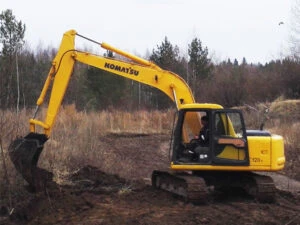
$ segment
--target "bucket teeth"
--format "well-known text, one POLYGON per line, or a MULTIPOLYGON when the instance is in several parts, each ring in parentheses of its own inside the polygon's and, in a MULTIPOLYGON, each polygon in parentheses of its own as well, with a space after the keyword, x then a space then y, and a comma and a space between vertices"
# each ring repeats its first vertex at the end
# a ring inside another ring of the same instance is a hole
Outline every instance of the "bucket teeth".
POLYGON ((38 160, 41 153, 43 149, 43 144, 48 140, 47 136, 43 134, 33 133, 29 133, 26 137, 18 138, 11 142, 8 150, 10 158, 14 165, 16 169, 23 177, 29 184, 33 190, 37 189, 39 185, 38 186, 38 181, 36 177, 38 168, 37 167, 38 160))

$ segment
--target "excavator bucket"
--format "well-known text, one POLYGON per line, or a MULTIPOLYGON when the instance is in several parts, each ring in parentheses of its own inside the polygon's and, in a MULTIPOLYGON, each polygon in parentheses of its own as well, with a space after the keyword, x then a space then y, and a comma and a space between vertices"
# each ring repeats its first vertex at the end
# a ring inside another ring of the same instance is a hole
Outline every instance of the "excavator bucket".
POLYGON ((23 177, 28 183, 31 190, 36 191, 41 188, 41 180, 50 179, 46 177, 51 173, 42 173, 44 170, 37 167, 38 160, 43 148, 44 143, 48 140, 47 136, 43 134, 34 133, 30 132, 27 136, 15 139, 10 145, 8 150, 10 158, 14 165, 16 169, 23 177))

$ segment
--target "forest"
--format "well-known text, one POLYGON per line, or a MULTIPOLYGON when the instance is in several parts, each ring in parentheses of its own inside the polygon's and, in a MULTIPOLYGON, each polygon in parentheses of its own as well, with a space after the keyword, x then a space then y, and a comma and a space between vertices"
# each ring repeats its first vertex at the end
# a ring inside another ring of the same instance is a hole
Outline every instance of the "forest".
MULTIPOLYGON (((177 45, 172 43, 166 37, 162 42, 153 47, 152 51, 149 55, 142 58, 153 62, 162 68, 174 72, 183 78, 190 86, 197 102, 209 102, 221 104, 225 107, 252 105, 262 102, 271 102, 279 98, 284 99, 298 99, 300 92, 300 68, 299 59, 295 53, 263 64, 247 62, 246 57, 240 62, 235 59, 227 59, 218 63, 214 62, 210 56, 209 47, 203 45, 200 38, 194 38, 188 45, 188 55, 184 56, 177 45)), ((13 14, 12 10, 3 10, 0 16, 0 108, 17 110, 34 107, 50 68, 53 59, 59 46, 33 49, 26 44, 26 25, 13 14)), ((147 109, 164 110, 173 107, 173 103, 163 94, 153 88, 119 77, 89 66, 77 63, 74 70, 73 75, 63 104, 75 104, 77 110, 99 110, 116 109, 129 111, 147 109)), ((120 57, 110 52, 104 54, 110 57, 120 57)))

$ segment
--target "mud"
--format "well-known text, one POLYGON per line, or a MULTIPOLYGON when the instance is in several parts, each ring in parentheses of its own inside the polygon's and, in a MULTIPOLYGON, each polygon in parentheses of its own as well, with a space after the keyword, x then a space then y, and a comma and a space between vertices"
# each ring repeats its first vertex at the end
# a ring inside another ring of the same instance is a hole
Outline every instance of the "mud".
MULTIPOLYGON (((177 225, 208 224, 212 225, 223 224, 290 224, 300 224, 300 195, 299 182, 290 179, 284 175, 273 174, 277 185, 276 202, 269 204, 258 203, 254 199, 242 192, 237 191, 224 193, 216 193, 212 191, 207 204, 197 205, 185 202, 169 193, 155 189, 149 185, 148 175, 150 158, 160 158, 159 152, 154 149, 163 146, 167 146, 167 137, 160 136, 160 142, 155 145, 147 145, 147 153, 151 147, 153 152, 142 158, 145 158, 135 165, 135 169, 131 171, 133 179, 127 177, 105 173, 97 167, 84 164, 81 169, 73 172, 64 178, 65 182, 59 185, 54 182, 49 182, 43 192, 37 193, 30 193, 27 197, 20 200, 10 212, 5 208, 1 209, 0 225, 29 224, 89 224, 93 225, 104 224, 152 224, 177 225), (286 183, 294 184, 292 190, 286 183), (134 174, 135 170, 138 175, 134 174)), ((159 139, 149 136, 132 136, 130 137, 117 137, 126 147, 126 140, 132 151, 137 150, 133 146, 159 139)), ((108 136, 99 140, 108 144, 113 152, 118 145, 114 145, 115 136, 108 136)), ((165 167, 165 160, 161 160, 156 166, 165 167)))

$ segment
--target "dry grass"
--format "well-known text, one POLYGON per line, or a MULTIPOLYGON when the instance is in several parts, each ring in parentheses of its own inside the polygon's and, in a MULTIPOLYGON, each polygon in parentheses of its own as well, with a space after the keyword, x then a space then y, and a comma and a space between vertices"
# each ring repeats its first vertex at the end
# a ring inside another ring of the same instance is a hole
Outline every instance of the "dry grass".
POLYGON ((271 116, 278 118, 285 119, 290 119, 299 120, 300 118, 299 110, 300 108, 300 100, 284 100, 282 101, 277 101, 273 102, 270 106, 271 116))
MULTIPOLYGON (((78 112, 73 105, 63 106, 58 116, 50 138, 45 145, 39 161, 40 166, 53 172, 58 182, 66 173, 75 170, 82 166, 88 164, 97 166, 106 171, 117 173, 120 168, 118 169, 113 166, 120 156, 113 152, 107 152, 108 146, 105 147, 105 143, 101 143, 100 138, 108 134, 121 134, 121 133, 142 135, 149 134, 160 134, 169 133, 171 129, 174 112, 170 111, 163 112, 155 111, 141 111, 132 113, 119 111, 85 112, 78 112)), ((33 115, 24 109, 19 115, 10 111, 1 111, 2 117, 1 141, 3 139, 3 147, 5 154, 5 160, 8 164, 9 176, 13 183, 18 185, 23 182, 22 178, 17 174, 8 157, 7 150, 10 142, 18 135, 24 136, 29 132, 28 119, 33 115)), ((39 117, 44 118, 46 110, 41 109, 39 113, 39 117)), ((0 175, 0 181, 3 181, 2 167, 0 175)), ((37 130, 39 133, 43 130, 37 130)))
POLYGON ((295 120, 291 120, 289 121, 285 118, 285 123, 277 121, 276 122, 276 126, 275 126, 270 130, 274 133, 276 133, 282 135, 284 139, 285 147, 285 151, 286 161, 285 168, 283 172, 284 173, 289 176, 298 180, 300 180, 300 171, 299 167, 300 161, 300 145, 299 141, 300 125, 300 121, 295 120))
POLYGON ((11 205, 11 199, 15 199, 13 198, 20 193, 19 189, 24 186, 24 181, 21 177, 16 171, 8 157, 7 151, 9 143, 20 133, 24 133, 27 124, 24 119, 29 117, 26 110, 24 110, 18 114, 14 112, 8 111, 0 111, 0 148, 1 152, 0 161, 0 207, 2 204, 7 205, 11 205))

